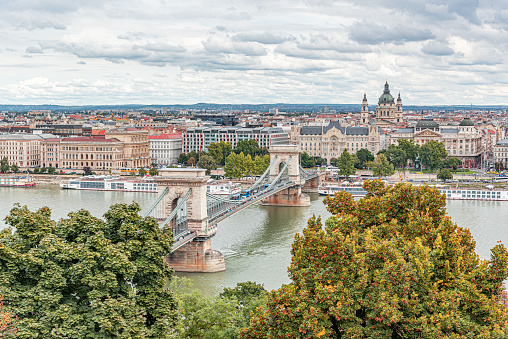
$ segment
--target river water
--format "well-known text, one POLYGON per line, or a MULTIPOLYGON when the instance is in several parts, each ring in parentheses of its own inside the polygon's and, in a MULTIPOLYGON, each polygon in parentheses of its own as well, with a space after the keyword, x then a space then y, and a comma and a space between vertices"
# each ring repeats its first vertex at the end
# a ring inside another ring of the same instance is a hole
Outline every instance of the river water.
MULTIPOLYGON (((177 275, 192 279, 195 287, 199 289, 205 294, 214 294, 221 291, 223 287, 234 287, 237 282, 252 281, 263 284, 268 289, 274 289, 289 281, 287 270, 291 257, 290 251, 295 233, 302 231, 307 221, 313 214, 322 216, 323 220, 330 216, 322 202, 323 198, 316 194, 311 196, 311 207, 275 207, 254 205, 219 223, 219 231, 212 241, 212 248, 221 251, 225 256, 226 272, 207 274, 193 274, 177 273, 177 275)), ((111 204, 138 202, 142 208, 147 208, 156 198, 157 194, 125 192, 109 192, 62 190, 56 185, 41 185, 31 189, 0 187, 0 226, 5 227, 3 220, 15 202, 26 205, 32 210, 45 206, 51 207, 53 219, 57 220, 64 217, 70 212, 83 208, 89 210, 94 216, 101 217, 107 210, 111 204)), ((490 249, 500 241, 508 246, 508 202, 478 201, 447 201, 448 213, 459 226, 469 228, 477 243, 476 253, 483 259, 489 259, 490 249)))

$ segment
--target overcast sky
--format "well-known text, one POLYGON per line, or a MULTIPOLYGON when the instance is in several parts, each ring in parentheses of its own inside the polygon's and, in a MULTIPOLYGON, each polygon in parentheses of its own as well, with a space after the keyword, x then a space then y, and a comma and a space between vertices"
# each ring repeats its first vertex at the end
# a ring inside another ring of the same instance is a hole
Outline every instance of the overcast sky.
POLYGON ((370 104, 375 105, 387 79, 394 96, 400 92, 404 104, 508 104, 508 0, 345 0, 185 0, 0 0, 0 104, 166 104, 207 102, 220 103, 361 103, 365 91, 370 104))

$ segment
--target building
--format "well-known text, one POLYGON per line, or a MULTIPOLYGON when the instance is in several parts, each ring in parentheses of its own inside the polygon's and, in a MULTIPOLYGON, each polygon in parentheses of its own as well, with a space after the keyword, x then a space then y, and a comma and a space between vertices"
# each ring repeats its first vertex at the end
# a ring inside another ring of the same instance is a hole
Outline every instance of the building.
MULTIPOLYGON (((403 116, 402 101, 399 92, 398 98, 396 104, 394 98, 390 92, 389 85, 386 81, 384 88, 383 94, 379 97, 378 104, 376 108, 376 112, 375 121, 376 125, 383 127, 391 127, 399 125, 403 122, 403 116)), ((365 118, 366 113, 364 111, 366 110, 368 119, 368 107, 366 95, 364 97, 362 104, 362 108, 361 119, 364 124, 365 118)))
POLYGON ((183 134, 183 152, 186 153, 193 151, 206 151, 208 147, 211 143, 218 143, 222 141, 231 143, 234 150, 238 142, 242 140, 256 140, 260 148, 268 148, 273 145, 277 145, 288 144, 289 140, 288 132, 284 132, 282 128, 278 127, 243 128, 237 127, 215 128, 209 128, 204 127, 200 128, 189 128, 183 134))
POLYGON ((502 139, 496 143, 493 149, 493 155, 495 164, 496 163, 502 163, 504 168, 508 168, 508 139, 502 139))
POLYGON ((351 153, 355 153, 361 149, 366 149, 376 155, 380 149, 380 135, 382 132, 379 127, 373 125, 366 127, 344 127, 337 121, 332 121, 326 126, 291 126, 291 143, 300 145, 300 151, 305 152, 314 157, 320 157, 327 160, 327 164, 334 158, 338 158, 346 148, 351 153))
POLYGON ((127 128, 123 129, 117 129, 105 132, 105 137, 108 139, 117 139, 123 142, 123 163, 122 167, 133 168, 145 167, 149 166, 151 161, 150 155, 149 138, 148 140, 149 132, 145 130, 141 130, 134 128, 127 128))
POLYGON ((415 127, 398 129, 391 134, 391 144, 397 145, 400 139, 414 140, 414 142, 420 146, 431 140, 444 143, 446 149, 449 155, 461 159, 463 166, 469 168, 479 166, 483 160, 483 154, 484 150, 483 143, 483 134, 476 129, 472 121, 468 118, 464 118, 458 126, 442 125, 437 124, 433 119, 425 118, 419 121, 415 127))
POLYGON ((120 140, 112 138, 108 139, 101 136, 92 136, 90 137, 76 137, 57 139, 58 138, 48 139, 41 142, 41 147, 44 151, 41 156, 42 160, 41 165, 45 167, 51 166, 68 170, 81 171, 85 168, 89 168, 92 171, 106 173, 118 173, 123 166, 124 162, 124 144, 120 140))
POLYGON ((88 124, 81 125, 77 124, 37 124, 34 130, 35 132, 51 134, 63 137, 80 136, 90 136, 92 133, 92 126, 88 124))
POLYGON ((182 145, 183 143, 182 134, 163 134, 159 135, 155 135, 149 136, 150 146, 150 151, 151 163, 156 164, 165 165, 176 164, 179 156, 183 151, 182 145))
POLYGON ((202 114, 204 113, 199 114, 195 113, 197 114, 193 114, 193 119, 199 119, 203 121, 213 122, 218 125, 225 126, 235 126, 237 125, 239 121, 239 117, 237 115, 233 114, 202 114))
POLYGON ((7 158, 10 165, 16 164, 20 170, 25 170, 31 167, 35 167, 40 166, 41 160, 41 142, 42 140, 54 137, 52 135, 42 134, 34 135, 36 134, 5 134, 0 136, 0 159, 7 158))

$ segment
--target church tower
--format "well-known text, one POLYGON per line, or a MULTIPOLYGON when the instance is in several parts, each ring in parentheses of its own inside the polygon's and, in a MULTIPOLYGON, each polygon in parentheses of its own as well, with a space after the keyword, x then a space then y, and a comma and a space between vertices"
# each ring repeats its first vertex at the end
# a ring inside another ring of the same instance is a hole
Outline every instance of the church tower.
POLYGON ((402 101, 400 96, 400 92, 399 91, 396 107, 396 119, 397 123, 402 123, 403 121, 403 120, 402 101))
POLYGON ((364 97, 362 102, 361 117, 361 123, 365 125, 368 125, 369 123, 369 115, 368 104, 366 96, 366 93, 364 93, 364 97))

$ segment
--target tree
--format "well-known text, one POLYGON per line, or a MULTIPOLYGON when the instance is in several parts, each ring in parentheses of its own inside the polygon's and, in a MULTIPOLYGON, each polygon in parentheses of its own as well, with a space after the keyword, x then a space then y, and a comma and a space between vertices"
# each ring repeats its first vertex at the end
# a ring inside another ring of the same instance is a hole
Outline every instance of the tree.
POLYGON ((495 162, 494 167, 497 172, 500 172, 504 170, 504 166, 502 162, 495 162))
POLYGON ((26 207, 15 206, 5 221, 12 227, 0 233, 0 274, 7 312, 18 315, 18 337, 23 338, 167 338, 176 324, 176 305, 172 292, 164 287, 172 279, 172 271, 164 261, 164 257, 172 251, 173 235, 169 229, 160 230, 157 220, 152 217, 142 218, 139 214, 140 208, 137 203, 113 205, 104 215, 105 221, 94 217, 88 211, 82 210, 68 214, 69 218, 56 222, 51 219, 51 212, 46 206, 33 213, 26 207))
POLYGON ((47 171, 48 171, 48 174, 53 174, 54 173, 56 169, 54 167, 50 166, 47 171))
POLYGON ((452 168, 453 170, 457 170, 458 166, 461 164, 461 160, 459 158, 455 157, 447 157, 444 161, 443 163, 446 168, 452 168))
POLYGON ((442 180, 444 182, 447 180, 452 180, 453 178, 453 176, 449 169, 442 169, 438 172, 437 177, 438 180, 442 180))
POLYGON ((147 172, 145 168, 144 167, 140 167, 142 168, 139 168, 138 172, 139 176, 143 177, 146 176, 147 172))
POLYGON ((395 166, 400 168, 401 166, 403 169, 406 163, 406 159, 407 157, 405 151, 394 145, 390 145, 385 155, 388 159, 389 162, 395 166))
POLYGON ((393 164, 390 164, 386 158, 384 154, 378 154, 375 159, 371 166, 373 173, 374 176, 380 177, 384 177, 393 175, 395 172, 393 164))
POLYGON ((8 159, 7 157, 3 157, 0 162, 0 171, 1 173, 5 173, 8 172, 9 168, 8 159))
POLYGON ((356 162, 354 157, 346 150, 348 149, 344 149, 344 150, 338 159, 336 159, 335 164, 339 169, 340 170, 340 174, 346 176, 346 178, 356 173, 356 169, 354 166, 356 162))
POLYGON ((366 166, 366 162, 367 163, 374 160, 374 157, 372 153, 366 149, 359 149, 361 150, 357 151, 356 156, 358 160, 357 167, 358 169, 362 169, 366 166))
POLYGON ((187 165, 192 166, 196 165, 196 161, 194 157, 189 157, 187 161, 187 165))
POLYGON ((236 155, 237 154, 243 153, 245 156, 250 155, 253 157, 256 155, 264 155, 259 146, 256 140, 252 139, 248 140, 240 140, 237 144, 235 151, 236 155))
POLYGON ((211 171, 211 170, 215 170, 217 168, 217 164, 215 160, 212 156, 208 155, 203 155, 197 163, 197 166, 201 168, 206 169, 206 175, 210 175, 211 171))
POLYGON ((318 156, 315 160, 316 165, 322 166, 327 164, 327 160, 323 158, 319 157, 318 156))
POLYGON ((178 158, 177 162, 181 164, 187 164, 188 160, 188 158, 187 154, 183 153, 181 153, 178 158))
POLYGON ((35 173, 39 173, 39 167, 35 167, 33 171, 35 173))
POLYGON ((232 152, 232 144, 229 142, 220 141, 222 142, 216 143, 211 143, 208 147, 208 154, 214 158, 217 164, 224 165, 226 157, 232 152))
POLYGON ((264 158, 259 156, 255 156, 255 157, 253 160, 253 167, 252 174, 257 175, 262 175, 266 169, 265 162, 264 158))
POLYGON ((404 183, 387 187, 379 180, 367 182, 364 186, 368 193, 366 198, 356 200, 346 192, 338 192, 335 196, 324 199, 328 210, 333 214, 323 226, 320 218, 312 217, 302 235, 296 234, 292 249, 292 259, 288 270, 292 283, 269 293, 266 308, 260 308, 253 317, 249 328, 241 332, 241 338, 364 338, 397 339, 410 338, 505 338, 508 333, 508 307, 502 303, 503 280, 508 277, 508 250, 500 243, 491 250, 491 260, 482 261, 475 252, 475 242, 469 230, 456 226, 446 214, 446 200, 437 189, 426 186, 414 186, 404 183))
POLYGON ((416 144, 415 144, 414 140, 399 139, 398 142, 398 148, 399 148, 405 152, 406 160, 404 167, 407 163, 407 159, 413 162, 419 154, 420 145, 416 144))
POLYGON ((443 143, 442 142, 438 142, 434 140, 430 140, 420 147, 420 155, 422 163, 426 169, 430 169, 432 171, 438 168, 442 167, 443 161, 447 156, 448 154, 443 143))
POLYGON ((42 167, 41 169, 40 167, 40 173, 44 173, 48 170, 47 169, 46 167, 42 167))
POLYGON ((233 153, 227 157, 225 168, 225 173, 227 177, 234 178, 240 178, 254 173, 254 162, 249 154, 246 156, 242 153, 239 154, 233 153))
POLYGON ((15 173, 19 172, 19 168, 17 164, 13 164, 11 167, 11 171, 15 173))
MULTIPOLYGON (((90 168, 91 167, 84 167, 83 170, 85 176, 93 175, 93 173, 90 168)), ((42 174, 42 169, 41 172, 42 174)))
POLYGON ((304 152, 302 153, 300 153, 300 163, 302 167, 307 168, 313 167, 315 166, 315 162, 314 158, 308 155, 308 153, 304 152))
MULTIPOLYGON (((197 339, 206 338, 218 338, 233 339, 238 337, 238 332, 243 328, 247 327, 250 321, 251 313, 258 307, 263 305, 265 299, 266 291, 263 286, 250 282, 236 284, 238 285, 234 288, 225 288, 223 293, 216 297, 207 297, 200 294, 199 292, 190 290, 190 283, 186 283, 187 286, 174 288, 174 284, 169 287, 176 292, 176 296, 179 302, 179 315, 180 321, 177 327, 177 338, 193 338, 197 339)), ((174 281, 183 280, 179 278, 174 281)))
POLYGON ((17 331, 16 325, 17 321, 16 317, 9 313, 4 310, 4 305, 3 300, 4 300, 3 296, 0 296, 0 338, 4 338, 9 334, 13 334, 15 335, 17 331))
POLYGON ((151 169, 150 167, 149 174, 151 176, 158 176, 159 174, 159 170, 158 172, 157 168, 153 167, 151 169))

